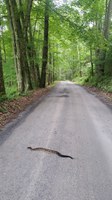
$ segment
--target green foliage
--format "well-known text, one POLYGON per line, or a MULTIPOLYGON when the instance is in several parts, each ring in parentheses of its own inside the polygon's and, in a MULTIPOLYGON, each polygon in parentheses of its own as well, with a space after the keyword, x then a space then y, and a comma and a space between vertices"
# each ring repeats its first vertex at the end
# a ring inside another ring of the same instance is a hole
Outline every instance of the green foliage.
POLYGON ((17 83, 15 70, 14 66, 14 62, 13 57, 11 58, 12 57, 8 58, 7 59, 5 64, 4 62, 4 77, 5 83, 6 93, 8 97, 11 96, 15 96, 13 95, 17 94, 17 83))
POLYGON ((112 92, 112 78, 107 76, 101 77, 93 76, 95 77, 89 77, 91 78, 85 77, 79 77, 81 78, 77 77, 73 80, 75 81, 74 82, 81 85, 85 85, 90 86, 97 87, 103 90, 108 92, 112 92))
POLYGON ((112 92, 112 78, 107 76, 103 77, 102 76, 101 80, 97 82, 97 87, 102 89, 108 92, 112 92))
MULTIPOLYGON (((47 75, 49 71, 56 80, 67 80, 65 79, 73 80, 79 83, 84 84, 88 84, 112 91, 111 85, 112 85, 111 79, 106 76, 99 78, 96 69, 101 65, 105 65, 104 71, 105 75, 112 76, 112 43, 111 45, 112 37, 112 28, 110 25, 109 34, 110 32, 108 41, 104 35, 104 22, 106 9, 105 5, 106 1, 104 0, 73 0, 71 5, 67 4, 63 4, 62 6, 55 6, 51 0, 49 6, 49 13, 50 17, 49 24, 49 54, 51 54, 51 64, 48 60, 47 71, 47 75), (106 58, 102 60, 100 53, 104 52, 105 52, 106 58), (92 69, 93 71, 94 76, 92 76, 92 69), (90 49, 92 53, 90 56, 90 49), (98 50, 100 52, 97 56, 98 50), (91 68, 93 63, 93 69, 91 68)), ((15 69, 13 50, 12 45, 13 43, 10 28, 9 21, 6 16, 7 12, 5 4, 3 1, 0 1, 1 8, 0 9, 0 13, 4 16, 2 20, 2 24, 3 30, 1 34, 2 42, 2 49, 3 67, 5 84, 6 92, 8 98, 12 98, 18 95, 17 84, 17 77, 15 69)), ((43 39, 44 31, 44 21, 45 1, 33 1, 31 13, 30 17, 31 33, 28 31, 28 37, 30 37, 32 32, 32 39, 27 45, 27 48, 32 49, 34 46, 35 54, 35 61, 33 56, 28 60, 37 63, 41 74, 42 60, 43 39)), ((26 6, 27 4, 25 0, 21 2, 23 3, 23 7, 18 7, 19 15, 23 10, 25 14, 27 9, 26 6)))
POLYGON ((5 101, 7 99, 6 95, 1 95, 0 98, 0 102, 5 101))

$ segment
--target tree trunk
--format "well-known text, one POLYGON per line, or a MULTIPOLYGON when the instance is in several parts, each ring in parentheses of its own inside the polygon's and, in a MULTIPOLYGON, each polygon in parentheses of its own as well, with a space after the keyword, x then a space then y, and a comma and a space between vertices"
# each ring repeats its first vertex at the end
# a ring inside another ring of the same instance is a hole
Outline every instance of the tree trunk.
POLYGON ((19 18, 21 26, 22 38, 23 43, 22 43, 23 45, 24 59, 23 63, 24 62, 25 75, 26 87, 28 88, 25 88, 30 90, 33 89, 32 84, 30 71, 30 67, 29 56, 28 47, 29 43, 28 36, 28 29, 30 25, 30 15, 32 7, 32 4, 33 0, 29 0, 25 2, 25 9, 24 7, 21 0, 19 0, 19 4, 20 14, 19 18))
POLYGON ((82 77, 82 72, 81 65, 81 61, 80 50, 78 44, 77 45, 77 52, 78 62, 79 72, 79 76, 82 77))
POLYGON ((6 4, 8 12, 10 22, 11 26, 13 41, 14 50, 15 58, 16 70, 17 78, 18 86, 18 90, 20 93, 24 91, 25 90, 24 79, 23 69, 21 57, 20 46, 20 39, 18 31, 18 28, 20 28, 20 24, 19 27, 17 27, 18 17, 16 4, 15 0, 14 1, 14 6, 13 3, 11 0, 6 0, 6 4), (15 16, 15 15, 17 15, 16 19, 15 16))
POLYGON ((32 89, 32 87, 30 75, 28 63, 27 57, 26 46, 26 41, 24 37, 24 32, 22 28, 20 17, 20 12, 19 14, 17 4, 15 0, 6 0, 6 3, 9 17, 12 31, 13 41, 15 57, 16 68, 18 84, 18 89, 20 93, 25 91, 27 89, 32 89))
POLYGON ((55 80, 55 57, 53 52, 53 62, 52 60, 53 64, 53 73, 52 71, 53 75, 52 73, 53 83, 55 80))
POLYGON ((50 46, 49 48, 49 59, 48 72, 48 85, 50 85, 53 81, 52 74, 53 76, 52 71, 52 55, 50 51, 50 46))
POLYGON ((42 63, 41 79, 41 83, 40 86, 41 88, 45 88, 46 86, 46 72, 47 68, 48 54, 48 39, 49 23, 49 0, 46 0, 45 10, 44 23, 44 39, 43 48, 42 63))
MULTIPOLYGON (((109 33, 110 29, 110 25, 112 12, 112 0, 107 1, 108 0, 106 0, 105 13, 105 17, 104 22, 103 33, 104 37, 108 42, 109 33)), ((105 71, 105 67, 106 53, 107 53, 106 50, 101 49, 97 49, 99 50, 96 50, 97 59, 99 63, 99 64, 96 65, 96 71, 98 75, 99 76, 100 76, 104 75, 105 71)))
MULTIPOLYGON (((3 71, 2 58, 1 45, 1 40, 0 43, 0 94, 5 94, 5 88, 4 84, 3 71)), ((1 39, 1 38, 0 37, 0 39, 1 39)))
POLYGON ((31 27, 31 23, 29 26, 29 44, 28 51, 29 57, 30 67, 32 78, 32 82, 33 82, 35 87, 37 87, 40 83, 40 75, 39 66, 36 60, 36 53, 34 41, 34 36, 33 38, 31 27))
POLYGON ((103 32, 104 30, 104 35, 105 39, 109 40, 108 39, 109 35, 109 31, 111 19, 112 13, 112 0, 109 0, 109 2, 106 1, 106 8, 105 17, 104 24, 104 28, 103 32))
POLYGON ((92 47, 90 45, 90 56, 91 68, 91 76, 95 75, 94 74, 93 63, 93 56, 92 47))
POLYGON ((32 81, 32 82, 35 88, 36 87, 37 87, 40 81, 40 75, 38 63, 36 61, 36 52, 34 42, 34 37, 32 33, 31 23, 30 19, 30 15, 32 7, 32 4, 33 0, 28 0, 26 3, 26 9, 23 13, 23 5, 21 0, 19 0, 19 5, 21 9, 21 16, 22 24, 24 35, 24 39, 26 42, 26 46, 25 44, 26 48, 27 56, 29 65, 29 69, 31 76, 30 74, 32 81))

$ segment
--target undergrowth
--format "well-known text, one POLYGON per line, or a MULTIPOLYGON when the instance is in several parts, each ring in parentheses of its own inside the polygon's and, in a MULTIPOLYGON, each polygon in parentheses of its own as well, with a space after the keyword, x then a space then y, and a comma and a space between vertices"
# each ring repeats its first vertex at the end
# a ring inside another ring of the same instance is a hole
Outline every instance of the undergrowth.
POLYGON ((93 76, 95 77, 89 77, 91 78, 87 77, 76 77, 73 81, 78 84, 83 85, 96 87, 101 89, 102 90, 106 91, 107 92, 112 92, 112 77, 107 76, 99 77, 93 76))

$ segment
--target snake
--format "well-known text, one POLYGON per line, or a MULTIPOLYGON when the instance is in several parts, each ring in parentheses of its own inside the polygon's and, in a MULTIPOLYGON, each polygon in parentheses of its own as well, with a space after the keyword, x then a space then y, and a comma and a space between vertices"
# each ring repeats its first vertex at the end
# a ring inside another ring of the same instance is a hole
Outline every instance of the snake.
POLYGON ((45 152, 54 154, 60 157, 66 158, 75 159, 71 156, 62 154, 59 152, 55 150, 50 149, 41 147, 34 148, 30 147, 27 147, 27 149, 30 149, 32 151, 44 151, 45 152))

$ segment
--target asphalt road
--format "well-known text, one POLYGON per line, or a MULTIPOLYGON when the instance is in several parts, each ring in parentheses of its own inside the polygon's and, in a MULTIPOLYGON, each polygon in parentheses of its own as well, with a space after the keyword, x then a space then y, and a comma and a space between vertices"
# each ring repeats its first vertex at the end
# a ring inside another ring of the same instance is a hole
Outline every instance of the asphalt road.
POLYGON ((70 82, 61 82, 39 103, 37 107, 27 114, 22 114, 19 120, 21 121, 11 128, 10 125, 7 131, 0 133, 0 139, 1 143, 0 148, 0 200, 112 200, 112 111, 98 99, 94 95, 90 94, 80 86, 75 85, 70 82), (53 154, 49 154, 45 152, 33 152, 27 149, 28 146, 50 148, 74 157, 74 159, 64 158, 59 157, 53 154))

